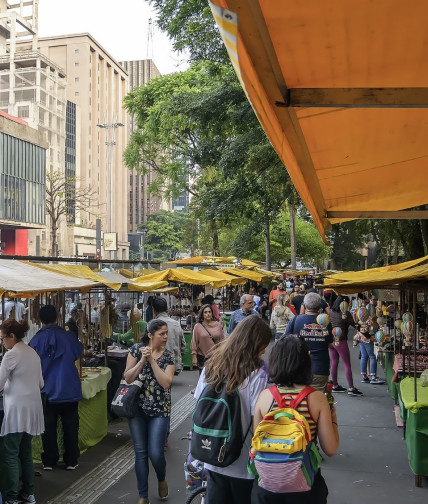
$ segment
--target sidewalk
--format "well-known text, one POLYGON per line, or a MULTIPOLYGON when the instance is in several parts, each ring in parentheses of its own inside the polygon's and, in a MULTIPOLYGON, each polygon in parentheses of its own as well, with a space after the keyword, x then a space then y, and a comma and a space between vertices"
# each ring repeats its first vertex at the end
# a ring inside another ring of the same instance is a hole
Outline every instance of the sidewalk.
MULTIPOLYGON (((329 504, 359 504, 366 502, 385 504, 402 502, 408 504, 421 504, 428 501, 428 479, 424 479, 422 488, 414 487, 414 476, 408 464, 406 447, 402 428, 396 426, 392 400, 385 385, 376 386, 360 383, 358 349, 351 348, 352 365, 355 385, 364 393, 364 397, 351 397, 344 393, 336 394, 339 428, 341 440, 337 454, 332 458, 325 458, 321 468, 329 488, 329 504)), ((136 504, 138 499, 133 464, 133 455, 126 421, 110 423, 108 436, 100 443, 81 456, 78 468, 72 472, 59 469, 50 473, 42 472, 41 477, 36 478, 36 495, 38 504, 136 504)), ((182 439, 191 426, 190 416, 194 401, 190 391, 198 380, 198 371, 184 371, 173 384, 173 413, 167 458, 167 476, 170 487, 169 504, 184 504, 186 495, 183 466, 188 446, 182 439)), ((149 485, 152 504, 160 502, 156 495, 157 484, 152 470, 149 485)), ((339 369, 339 381, 342 386, 347 387, 341 363, 339 369)), ((378 374, 383 377, 383 370, 379 366, 378 374)))

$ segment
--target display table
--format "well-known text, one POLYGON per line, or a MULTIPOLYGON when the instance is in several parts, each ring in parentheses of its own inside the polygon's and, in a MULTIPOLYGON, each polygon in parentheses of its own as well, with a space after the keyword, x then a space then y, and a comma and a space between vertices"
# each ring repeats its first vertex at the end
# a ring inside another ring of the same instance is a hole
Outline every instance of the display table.
POLYGON ((417 378, 417 399, 415 402, 414 391, 414 378, 407 377, 400 381, 400 394, 403 404, 407 411, 406 428, 405 435, 409 461, 410 466, 415 475, 415 482, 416 486, 420 487, 422 483, 422 476, 428 476, 428 387, 422 387, 419 378, 417 378))
POLYGON ((191 348, 192 332, 190 331, 185 331, 187 330, 183 331, 183 332, 186 345, 186 349, 182 359, 183 368, 188 368, 193 371, 193 365, 191 348))
MULTIPOLYGON (((82 382, 82 399, 79 403, 79 449, 82 453, 88 448, 97 444, 107 435, 107 427, 108 423, 107 414, 107 385, 112 375, 110 368, 106 367, 101 367, 97 368, 88 368, 99 370, 95 372, 88 372, 85 368, 82 373, 86 374, 82 382)), ((41 462, 42 445, 40 436, 33 437, 33 460, 41 462)), ((61 422, 58 421, 58 444, 60 455, 63 451, 61 422)))

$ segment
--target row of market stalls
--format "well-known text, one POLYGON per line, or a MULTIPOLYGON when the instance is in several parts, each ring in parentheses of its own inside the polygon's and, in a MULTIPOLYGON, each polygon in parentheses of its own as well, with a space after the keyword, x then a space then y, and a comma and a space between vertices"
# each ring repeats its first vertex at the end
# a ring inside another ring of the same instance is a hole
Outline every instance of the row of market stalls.
POLYGON ((375 292, 385 308, 379 319, 384 324, 379 326, 375 334, 381 360, 384 366, 389 393, 397 405, 400 417, 405 426, 405 436, 410 466, 415 475, 415 486, 422 486, 422 476, 428 476, 428 387, 422 385, 421 373, 428 372, 428 339, 427 331, 428 313, 428 255, 421 258, 403 263, 367 270, 327 275, 324 281, 324 288, 332 289, 339 294, 354 296, 358 293, 370 293, 375 292), (382 317, 383 313, 387 313, 387 317, 382 317))

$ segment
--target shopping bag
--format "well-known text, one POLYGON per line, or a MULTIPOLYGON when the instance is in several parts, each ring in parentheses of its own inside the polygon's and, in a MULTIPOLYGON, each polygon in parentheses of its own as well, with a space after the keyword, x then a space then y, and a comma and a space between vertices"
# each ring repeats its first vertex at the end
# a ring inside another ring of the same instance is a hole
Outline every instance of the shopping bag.
POLYGON ((116 416, 121 417, 130 418, 134 417, 137 412, 142 385, 142 382, 138 377, 135 381, 129 384, 123 379, 122 379, 113 399, 111 405, 111 410, 116 416))

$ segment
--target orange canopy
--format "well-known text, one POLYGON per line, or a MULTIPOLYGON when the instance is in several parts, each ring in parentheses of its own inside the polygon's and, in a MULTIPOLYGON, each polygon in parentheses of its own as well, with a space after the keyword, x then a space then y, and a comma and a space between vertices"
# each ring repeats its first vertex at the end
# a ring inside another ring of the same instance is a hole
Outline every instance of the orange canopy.
POLYGON ((386 212, 402 210, 428 203, 425 181, 428 175, 428 65, 428 31, 426 27, 428 16, 428 3, 424 0, 322 0, 212 0, 211 7, 232 62, 250 101, 266 133, 280 157, 322 236, 332 223, 367 216, 380 217, 379 211, 386 212))

